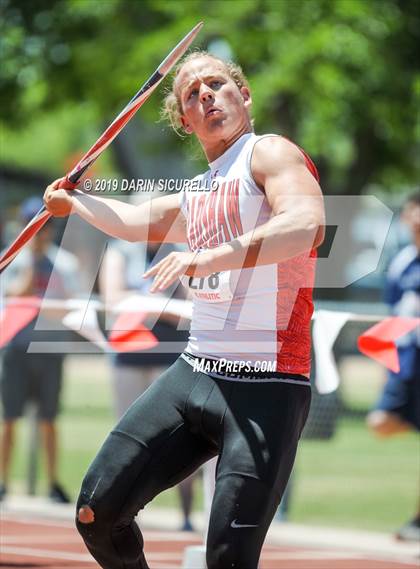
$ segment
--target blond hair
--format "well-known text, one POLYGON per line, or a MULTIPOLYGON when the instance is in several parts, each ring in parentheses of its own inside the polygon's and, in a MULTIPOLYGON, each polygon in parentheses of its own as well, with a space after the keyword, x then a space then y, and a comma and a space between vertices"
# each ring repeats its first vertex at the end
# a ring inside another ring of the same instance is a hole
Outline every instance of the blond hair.
POLYGON ((180 72, 184 65, 199 58, 210 57, 223 65, 228 73, 229 76, 235 83, 240 90, 243 86, 249 88, 249 84, 242 69, 239 65, 232 62, 227 62, 220 58, 206 51, 196 51, 187 55, 176 67, 173 76, 172 84, 164 99, 161 111, 161 115, 162 119, 166 120, 179 135, 184 135, 182 126, 181 117, 183 113, 182 104, 179 95, 176 91, 175 86, 176 80, 180 72))

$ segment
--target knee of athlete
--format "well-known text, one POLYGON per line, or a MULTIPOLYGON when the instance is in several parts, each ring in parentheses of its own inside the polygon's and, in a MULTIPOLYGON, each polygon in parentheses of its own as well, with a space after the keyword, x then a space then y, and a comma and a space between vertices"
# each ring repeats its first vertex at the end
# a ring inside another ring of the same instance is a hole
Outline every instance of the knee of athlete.
POLYGON ((98 525, 94 523, 95 519, 95 514, 93 510, 90 506, 86 505, 77 506, 76 513, 76 517, 75 524, 78 531, 81 536, 86 544, 90 543, 94 540, 95 542, 98 531, 98 525))
POLYGON ((82 487, 77 501, 76 510, 76 525, 77 529, 85 541, 91 541, 110 531, 113 523, 113 516, 107 500, 103 496, 96 495, 94 500, 92 500, 92 493, 90 481, 83 480, 82 487))
POLYGON ((77 521, 81 523, 82 524, 90 524, 94 522, 95 520, 95 515, 93 510, 90 506, 86 505, 83 505, 78 508, 77 515, 77 521))
POLYGON ((88 531, 90 536, 99 525, 98 522, 104 517, 96 510, 98 510, 97 506, 94 507, 89 500, 89 493, 86 493, 83 488, 78 499, 76 507, 76 526, 79 532, 83 537, 88 531))

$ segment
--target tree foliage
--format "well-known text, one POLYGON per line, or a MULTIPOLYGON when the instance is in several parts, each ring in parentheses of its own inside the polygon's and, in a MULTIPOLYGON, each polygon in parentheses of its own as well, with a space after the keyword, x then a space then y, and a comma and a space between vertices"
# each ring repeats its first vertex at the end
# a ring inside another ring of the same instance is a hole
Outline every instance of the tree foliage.
MULTIPOLYGON (((35 116, 62 106, 89 101, 96 108, 98 117, 112 117, 132 95, 174 44, 200 19, 206 24, 197 43, 201 48, 230 49, 233 59, 242 65, 250 80, 254 101, 253 110, 257 132, 280 132, 294 140, 308 151, 318 163, 327 193, 359 193, 372 184, 380 184, 390 191, 415 184, 419 177, 420 23, 417 0, 196 0, 0 0, 2 12, 0 84, 0 120, 7 126, 22 130, 35 116)), ((143 120, 156 122, 159 97, 154 96, 141 111, 143 120)))

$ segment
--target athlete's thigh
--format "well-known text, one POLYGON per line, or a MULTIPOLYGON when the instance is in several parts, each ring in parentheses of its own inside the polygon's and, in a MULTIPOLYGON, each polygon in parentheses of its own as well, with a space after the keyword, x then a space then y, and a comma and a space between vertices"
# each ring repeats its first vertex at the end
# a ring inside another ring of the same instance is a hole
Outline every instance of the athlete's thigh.
POLYGON ((268 383, 252 384, 237 383, 232 390, 224 422, 224 442, 218 466, 217 477, 238 473, 258 479, 275 489, 281 495, 287 482, 294 460, 299 439, 308 414, 311 397, 310 385, 298 385, 286 383, 268 383))
POLYGON ((83 483, 78 505, 86 504, 117 516, 134 514, 161 491, 176 483, 195 469, 210 456, 207 443, 190 432, 182 413, 186 400, 193 385, 192 374, 186 374, 192 368, 182 360, 178 360, 132 405, 107 438, 88 471, 83 483))

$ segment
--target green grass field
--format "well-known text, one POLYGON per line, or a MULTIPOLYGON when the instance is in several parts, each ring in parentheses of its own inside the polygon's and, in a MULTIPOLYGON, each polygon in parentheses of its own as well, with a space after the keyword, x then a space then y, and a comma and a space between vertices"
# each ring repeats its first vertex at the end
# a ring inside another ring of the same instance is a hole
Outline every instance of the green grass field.
MULTIPOLYGON (((302 440, 296 463, 290 517, 293 522, 384 531, 391 531, 407 520, 414 513, 418 496, 418 484, 420 469, 418 435, 411 434, 388 440, 377 440, 367 431, 362 417, 353 418, 345 417, 340 419, 336 435, 330 441, 302 440)), ((88 356, 68 357, 62 412, 59 423, 61 438, 60 472, 63 483, 75 498, 85 470, 114 422, 111 406, 111 395, 107 373, 106 358, 88 356)), ((369 408, 379 388, 378 370, 369 363, 361 367, 359 360, 348 363, 342 388, 346 400, 359 408, 369 408), (354 382, 348 381, 352 374, 357 378, 354 382), (369 377, 363 380, 363 372, 369 377)), ((13 469, 13 491, 24 491, 28 448, 28 428, 21 424, 13 469)), ((178 505, 177 494, 173 490, 164 493, 153 502, 154 507, 178 505)), ((201 481, 197 479, 196 509, 201 507, 201 481)), ((45 491, 45 482, 41 463, 39 473, 39 492, 45 491)))

